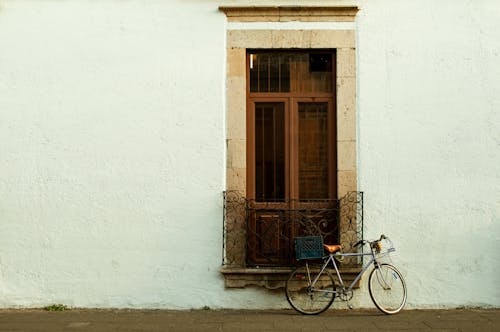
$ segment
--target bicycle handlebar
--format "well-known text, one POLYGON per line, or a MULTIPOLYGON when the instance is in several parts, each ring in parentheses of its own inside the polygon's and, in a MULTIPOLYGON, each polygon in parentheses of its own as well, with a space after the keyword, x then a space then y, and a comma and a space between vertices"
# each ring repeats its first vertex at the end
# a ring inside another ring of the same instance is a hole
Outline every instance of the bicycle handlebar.
POLYGON ((364 240, 360 240, 353 245, 353 247, 358 247, 359 245, 363 245, 367 243, 375 243, 389 238, 383 234, 381 234, 380 238, 378 240, 370 241, 364 240))

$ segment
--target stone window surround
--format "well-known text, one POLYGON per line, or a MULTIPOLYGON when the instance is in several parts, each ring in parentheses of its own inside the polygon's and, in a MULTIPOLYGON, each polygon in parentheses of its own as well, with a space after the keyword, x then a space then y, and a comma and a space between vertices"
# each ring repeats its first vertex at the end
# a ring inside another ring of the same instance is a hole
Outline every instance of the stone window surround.
MULTIPOLYGON (((342 197, 348 192, 357 190, 356 133, 356 44, 354 29, 337 30, 287 30, 273 29, 265 30, 241 29, 235 30, 227 29, 226 112, 226 149, 227 154, 226 177, 226 190, 237 190, 245 197, 246 189, 246 111, 247 106, 246 83, 246 49, 294 49, 336 49, 337 56, 337 75, 336 79, 337 99, 336 109, 337 115, 337 185, 338 197, 342 197)), ((345 22, 354 20, 358 7, 340 7, 220 7, 230 22, 272 22, 299 21, 303 22, 322 21, 345 22)), ((285 272, 281 270, 265 269, 223 268, 221 271, 225 276, 226 287, 243 287, 251 284, 274 288, 279 285, 285 272)))

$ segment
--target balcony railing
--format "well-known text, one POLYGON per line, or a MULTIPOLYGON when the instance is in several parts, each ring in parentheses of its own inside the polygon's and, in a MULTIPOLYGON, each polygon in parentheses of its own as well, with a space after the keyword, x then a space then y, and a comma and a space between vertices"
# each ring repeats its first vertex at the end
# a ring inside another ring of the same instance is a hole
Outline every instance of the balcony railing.
MULTIPOLYGON (((247 199, 236 191, 225 191, 224 196, 224 232, 223 265, 227 267, 282 267, 291 266, 296 263, 294 255, 293 240, 295 236, 319 235, 324 238, 325 243, 339 243, 343 245, 345 251, 353 250, 353 244, 363 238, 363 192, 351 192, 337 200, 292 200, 276 202, 259 202, 247 199)), ((355 259, 343 260, 343 266, 358 266, 360 262, 355 259)))

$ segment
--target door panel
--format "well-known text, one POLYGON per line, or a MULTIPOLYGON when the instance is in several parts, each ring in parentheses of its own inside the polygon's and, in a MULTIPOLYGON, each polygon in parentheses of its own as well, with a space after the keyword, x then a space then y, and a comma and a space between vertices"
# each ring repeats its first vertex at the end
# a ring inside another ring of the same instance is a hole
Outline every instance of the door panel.
POLYGON ((255 200, 261 202, 271 201, 273 202, 285 200, 285 117, 284 103, 280 102, 257 102, 255 105, 255 200))
POLYGON ((300 200, 321 199, 329 199, 329 144, 328 139, 329 135, 328 116, 328 102, 299 102, 297 107, 298 111, 298 147, 297 151, 298 165, 298 197, 300 200))
POLYGON ((310 235, 322 235, 327 243, 338 243, 338 202, 336 198, 336 147, 335 116, 333 110, 332 99, 326 98, 294 98, 293 104, 296 137, 294 137, 296 147, 293 151, 292 156, 296 171, 292 176, 292 195, 294 199, 291 204, 293 211, 291 218, 292 237, 310 235))
POLYGON ((249 110, 247 120, 248 139, 247 152, 248 159, 247 178, 252 180, 247 182, 247 195, 248 199, 247 206, 247 262, 252 265, 256 264, 269 265, 284 264, 283 258, 289 250, 288 246, 289 242, 283 239, 283 235, 289 227, 286 226, 288 219, 285 212, 288 208, 289 192, 289 139, 289 100, 284 98, 258 98, 249 103, 249 110))

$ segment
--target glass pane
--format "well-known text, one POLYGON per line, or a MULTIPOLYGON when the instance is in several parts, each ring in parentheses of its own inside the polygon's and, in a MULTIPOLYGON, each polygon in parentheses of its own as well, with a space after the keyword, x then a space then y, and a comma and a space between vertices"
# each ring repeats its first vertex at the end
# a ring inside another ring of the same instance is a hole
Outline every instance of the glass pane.
POLYGON ((299 103, 298 111, 299 117, 299 199, 325 199, 329 198, 328 181, 329 158, 328 143, 328 103, 299 103))
POLYGON ((255 110, 255 161, 256 201, 283 201, 285 198, 285 148, 284 125, 284 103, 256 103, 255 110))
POLYGON ((255 53, 250 55, 250 92, 290 92, 290 84, 289 63, 290 57, 285 54, 279 53, 255 53))
POLYGON ((333 52, 317 52, 313 53, 288 51, 290 52, 271 52, 253 53, 249 54, 250 72, 250 92, 258 92, 262 93, 277 92, 333 92, 333 52))
POLYGON ((269 70, 271 57, 267 54, 263 54, 257 57, 258 81, 259 92, 260 91, 265 91, 265 92, 269 91, 269 70))

